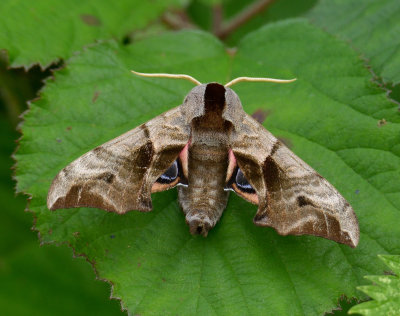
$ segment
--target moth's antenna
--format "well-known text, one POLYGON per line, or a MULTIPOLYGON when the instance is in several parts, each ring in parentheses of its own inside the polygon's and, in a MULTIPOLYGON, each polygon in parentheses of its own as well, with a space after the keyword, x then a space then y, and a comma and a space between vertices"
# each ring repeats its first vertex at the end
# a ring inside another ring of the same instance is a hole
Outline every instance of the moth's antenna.
POLYGON ((283 83, 289 83, 297 80, 297 78, 292 79, 288 80, 280 79, 267 78, 249 77, 239 77, 229 82, 224 85, 225 87, 229 87, 237 83, 245 81, 246 82, 264 82, 283 83))
POLYGON ((190 76, 185 74, 176 74, 156 73, 142 73, 132 70, 130 71, 136 75, 146 77, 158 77, 165 78, 184 79, 190 81, 197 85, 201 85, 201 82, 190 76))

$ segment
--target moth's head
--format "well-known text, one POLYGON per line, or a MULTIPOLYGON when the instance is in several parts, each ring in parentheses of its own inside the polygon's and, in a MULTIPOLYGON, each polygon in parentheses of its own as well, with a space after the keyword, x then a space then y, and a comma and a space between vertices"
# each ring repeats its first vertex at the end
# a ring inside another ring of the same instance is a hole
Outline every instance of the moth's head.
POLYGON ((238 96, 233 90, 213 81, 212 83, 202 84, 195 87, 187 94, 181 107, 182 114, 186 122, 190 123, 194 118, 204 116, 209 110, 221 112, 223 120, 230 121, 234 126, 236 122, 240 122, 245 114, 243 110, 242 105, 238 96))

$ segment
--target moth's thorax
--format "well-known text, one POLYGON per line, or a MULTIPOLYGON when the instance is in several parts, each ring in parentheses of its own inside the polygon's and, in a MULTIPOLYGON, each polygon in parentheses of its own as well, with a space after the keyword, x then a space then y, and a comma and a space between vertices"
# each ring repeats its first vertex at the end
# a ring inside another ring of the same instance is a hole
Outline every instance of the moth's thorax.
POLYGON ((225 97, 225 88, 221 85, 214 83, 212 83, 207 85, 204 96, 204 111, 202 115, 194 118, 191 123, 191 142, 192 146, 195 144, 205 144, 204 149, 206 152, 208 146, 212 152, 211 147, 215 146, 218 147, 226 147, 228 142, 227 137, 232 124, 223 117, 223 112, 226 106, 225 97))
POLYGON ((206 126, 210 128, 214 126, 219 126, 225 122, 230 122, 232 126, 240 125, 245 115, 239 98, 235 92, 230 88, 226 88, 222 85, 218 83, 210 83, 197 86, 191 90, 185 99, 181 107, 181 113, 187 124, 191 124, 194 122, 199 121, 206 126))

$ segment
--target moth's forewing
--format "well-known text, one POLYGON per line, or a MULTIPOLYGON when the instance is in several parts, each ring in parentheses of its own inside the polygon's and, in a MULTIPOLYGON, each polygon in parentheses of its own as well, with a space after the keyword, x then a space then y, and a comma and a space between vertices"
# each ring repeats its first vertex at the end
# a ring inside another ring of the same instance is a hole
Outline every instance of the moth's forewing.
POLYGON ((171 165, 176 159, 189 140, 190 132, 182 118, 179 107, 173 109, 102 145, 90 151, 77 159, 60 171, 53 181, 48 194, 47 202, 48 208, 52 210, 61 208, 84 207, 95 207, 122 214, 131 210, 148 211, 152 209, 151 196, 151 190, 154 183, 171 165))
POLYGON ((246 115, 241 126, 236 129, 232 136, 232 149, 239 166, 250 183, 257 192, 259 200, 259 207, 254 220, 255 225, 274 227, 280 235, 299 235, 308 234, 326 238, 355 247, 357 246, 359 239, 359 229, 357 217, 350 205, 331 184, 292 152, 250 116, 246 115))

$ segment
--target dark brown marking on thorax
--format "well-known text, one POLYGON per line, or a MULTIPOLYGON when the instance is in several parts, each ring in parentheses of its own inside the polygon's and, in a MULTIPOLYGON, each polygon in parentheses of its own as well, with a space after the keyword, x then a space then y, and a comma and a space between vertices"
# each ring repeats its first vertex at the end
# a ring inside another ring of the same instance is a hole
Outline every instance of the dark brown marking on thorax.
POLYGON ((206 88, 204 98, 204 115, 200 117, 195 118, 192 123, 194 128, 196 129, 200 128, 205 129, 220 130, 225 131, 230 127, 230 123, 226 121, 222 118, 222 114, 225 107, 225 87, 217 83, 209 83, 206 88))
POLYGON ((222 115, 222 112, 225 106, 225 87, 217 83, 211 83, 207 85, 205 92, 204 98, 205 106, 205 111, 207 115, 207 112, 216 111, 220 112, 222 115))

